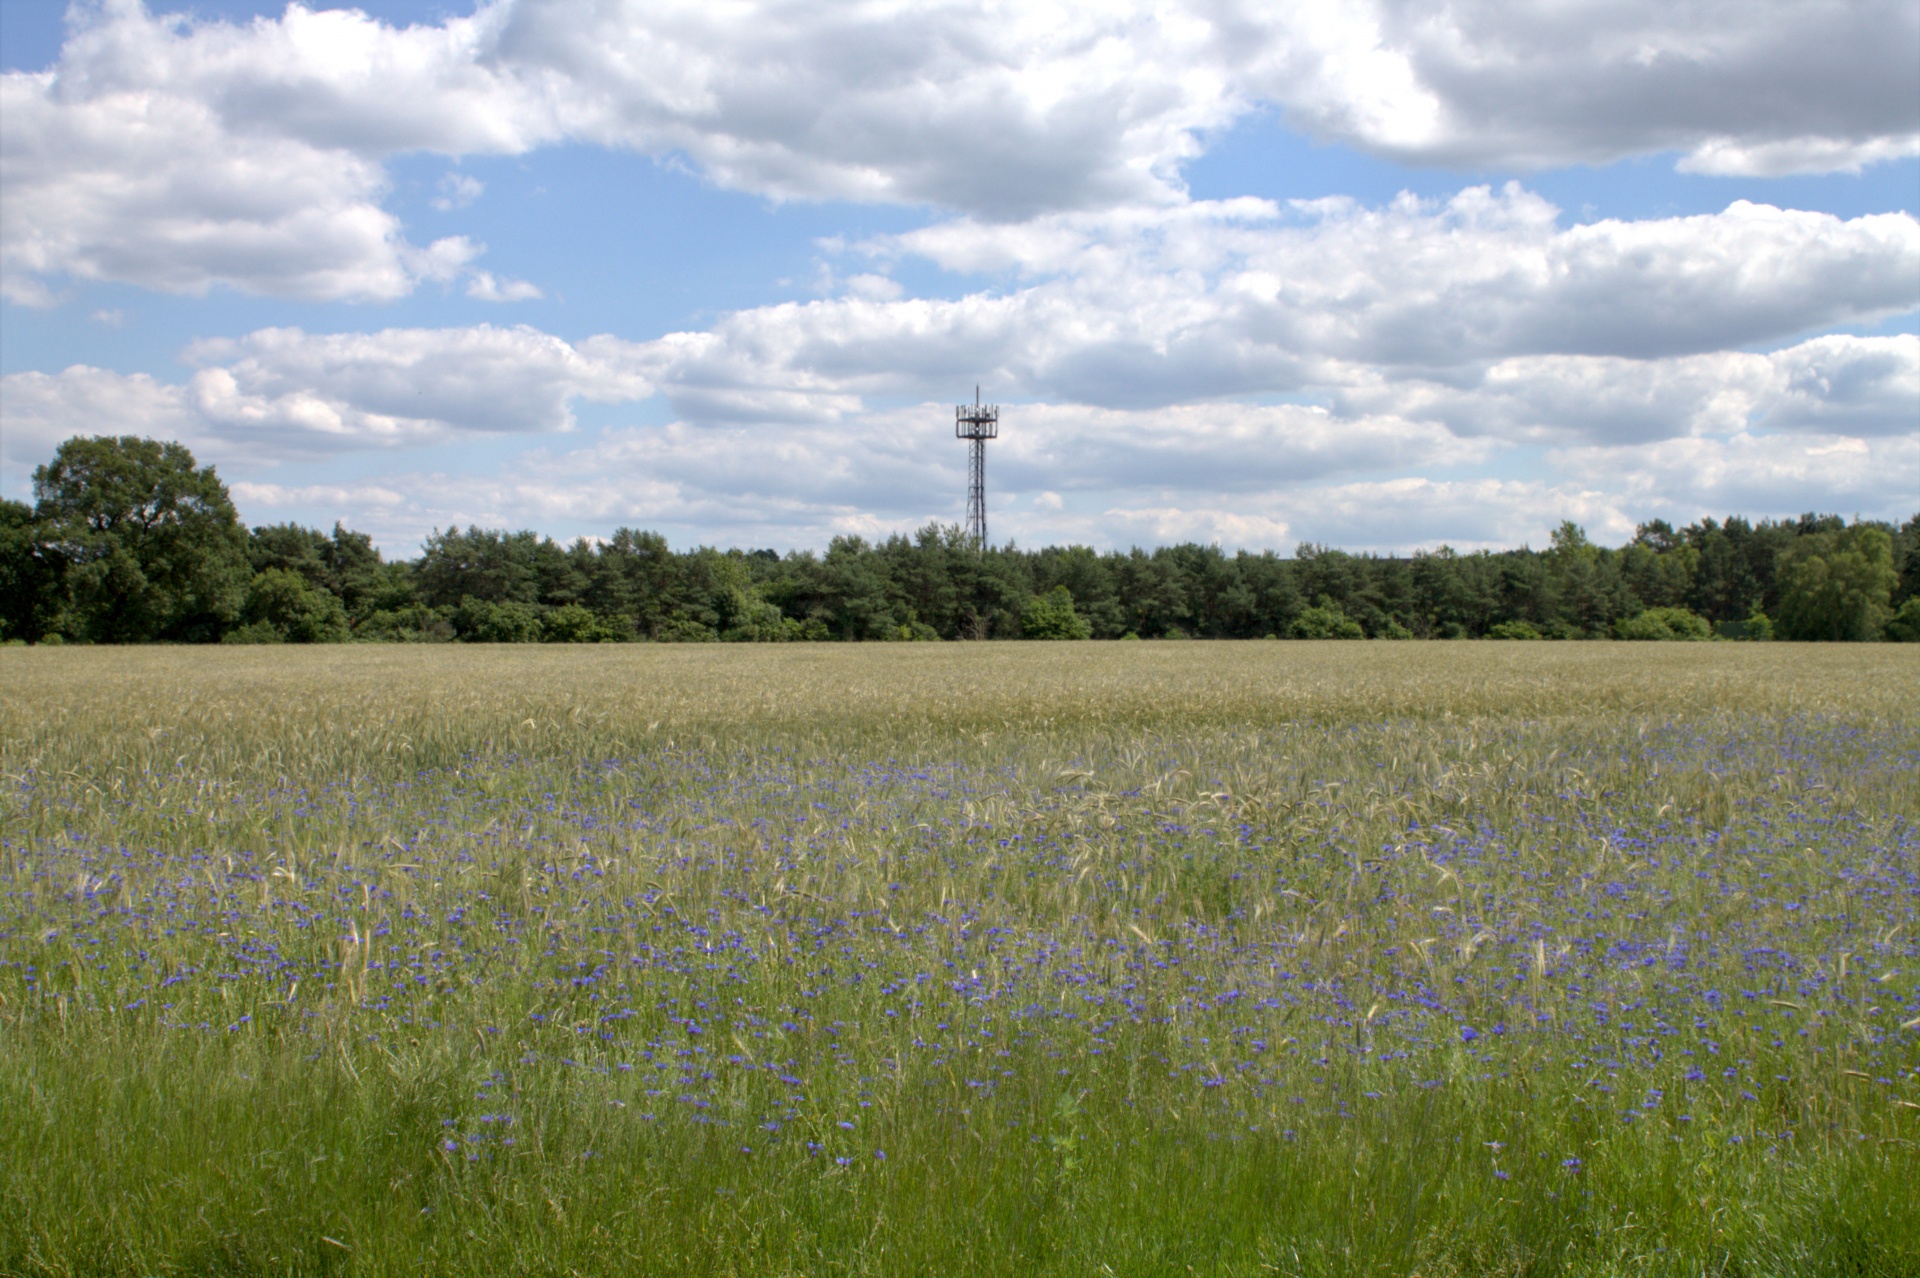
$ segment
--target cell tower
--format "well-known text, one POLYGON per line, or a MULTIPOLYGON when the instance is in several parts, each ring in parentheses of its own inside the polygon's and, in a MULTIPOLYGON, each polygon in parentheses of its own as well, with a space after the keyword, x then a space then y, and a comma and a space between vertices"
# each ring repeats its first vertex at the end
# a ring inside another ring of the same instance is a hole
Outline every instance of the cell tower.
POLYGON ((970 441, 970 459, 967 518, 967 534, 977 549, 984 550, 988 544, 984 472, 985 442, 998 436, 998 405, 980 405, 977 385, 976 400, 973 406, 961 405, 956 408, 956 437, 970 441))

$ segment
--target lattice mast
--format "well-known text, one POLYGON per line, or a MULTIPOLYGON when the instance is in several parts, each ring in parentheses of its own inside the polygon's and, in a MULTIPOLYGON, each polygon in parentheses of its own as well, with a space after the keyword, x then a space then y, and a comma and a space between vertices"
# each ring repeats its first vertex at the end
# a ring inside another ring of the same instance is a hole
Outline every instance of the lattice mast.
POLYGON ((981 405, 976 385, 976 398, 973 406, 961 405, 956 407, 956 437, 970 441, 970 457, 967 520, 967 534, 977 549, 984 550, 988 544, 984 470, 985 442, 998 436, 998 405, 981 405))

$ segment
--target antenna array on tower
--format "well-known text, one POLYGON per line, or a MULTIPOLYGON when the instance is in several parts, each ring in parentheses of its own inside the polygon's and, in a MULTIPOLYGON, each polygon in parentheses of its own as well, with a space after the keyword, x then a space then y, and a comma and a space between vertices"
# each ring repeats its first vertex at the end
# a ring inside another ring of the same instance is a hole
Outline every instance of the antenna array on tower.
POLYGON ((984 446, 986 441, 997 437, 999 408, 995 405, 982 405, 979 401, 979 388, 976 386, 976 399, 974 405, 961 405, 956 408, 956 437, 970 441, 970 457, 967 520, 967 534, 977 549, 983 550, 988 546, 984 470, 984 446))

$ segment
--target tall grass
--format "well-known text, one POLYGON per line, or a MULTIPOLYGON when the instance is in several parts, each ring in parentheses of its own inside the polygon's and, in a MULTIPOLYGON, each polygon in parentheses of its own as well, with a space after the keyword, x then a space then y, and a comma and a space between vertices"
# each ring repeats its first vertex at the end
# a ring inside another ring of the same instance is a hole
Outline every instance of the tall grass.
POLYGON ((1895 647, 1173 644, 212 652, 0 649, 0 1271, 36 1273, 683 1273, 1912 1274, 1920 1271, 1920 995, 1920 662, 1895 647))

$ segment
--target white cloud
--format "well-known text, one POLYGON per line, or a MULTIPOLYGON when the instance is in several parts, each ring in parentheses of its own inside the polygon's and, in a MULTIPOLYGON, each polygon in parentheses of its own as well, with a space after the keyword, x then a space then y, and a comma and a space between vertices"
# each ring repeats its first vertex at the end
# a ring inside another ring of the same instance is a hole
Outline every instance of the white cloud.
POLYGON ((896 281, 882 275, 870 273, 858 273, 845 280, 847 292, 854 296, 872 301, 891 301, 899 299, 904 293, 903 287, 896 281))
POLYGON ((648 151, 680 149, 725 185, 772 194, 924 202, 999 218, 1157 200, 1178 189, 1177 164, 1202 148, 1201 135, 1264 103, 1314 134, 1415 163, 1552 167, 1676 149, 1724 172, 1833 171, 1913 151, 1912 64, 1920 20, 1903 0, 1754 0, 1733 8, 1708 0, 1622 0, 1602 6, 1472 0, 1386 0, 1336 5, 1225 3, 948 3, 842 8, 790 3, 739 5, 524 0, 501 8, 494 63, 539 86, 569 134, 648 151))
POLYGON ((387 300, 407 294, 422 280, 448 280, 481 250, 458 238, 418 249, 407 242, 398 219, 380 206, 389 186, 382 161, 397 151, 423 147, 450 151, 518 149, 533 143, 514 121, 526 104, 507 81, 478 63, 486 25, 480 17, 394 31, 352 11, 314 13, 292 5, 281 19, 240 26, 149 15, 135 0, 112 0, 84 11, 53 70, 0 76, 0 162, 9 199, 0 255, 7 297, 31 304, 45 303, 47 277, 117 280, 167 292, 199 293, 215 285, 308 300, 387 300))
POLYGON ((1920 429, 1901 436, 1870 438, 1792 434, 1742 434, 1726 439, 1691 437, 1666 440, 1633 448, 1580 448, 1551 454, 1550 461, 1558 469, 1604 489, 1616 506, 1642 512, 1640 519, 1671 513, 1687 519, 1704 512, 1792 514, 1811 509, 1903 518, 1916 512, 1916 478, 1920 476, 1920 429))
MULTIPOLYGON (((1121 547, 1193 540, 1239 548, 1284 550, 1305 540, 1356 551, 1402 552, 1448 544, 1461 551, 1541 544, 1563 518, 1582 524, 1598 542, 1619 544, 1643 521, 1658 517, 1684 523, 1708 514, 1789 517, 1811 508, 1902 519, 1913 511, 1911 477, 1920 471, 1920 436, 1874 440, 1741 435, 1730 439, 1685 439, 1625 448, 1566 450, 1540 478, 1400 476, 1315 480, 1224 493, 1192 487, 1110 489, 1050 502, 1047 489, 1016 489, 989 459, 991 525, 995 538, 1030 545, 1077 543, 1121 547)), ((883 536, 961 517, 961 451, 942 458, 934 430, 876 456, 863 450, 873 433, 856 431, 854 443, 837 452, 823 440, 693 430, 682 426, 615 433, 573 451, 528 453, 489 474, 422 472, 390 475, 369 488, 240 482, 233 487, 244 517, 256 523, 310 510, 317 523, 339 518, 408 553, 429 530, 454 524, 602 533, 623 525, 665 530, 677 542, 819 548, 835 535, 883 536)))
POLYGON ((243 339, 198 342, 187 350, 188 361, 203 366, 190 383, 194 401, 208 421, 227 431, 274 432, 291 448, 363 447, 412 442, 463 432, 542 433, 572 428, 571 400, 619 401, 645 398, 653 389, 635 348, 603 338, 576 346, 531 328, 482 325, 467 328, 391 330, 368 334, 311 335, 296 329, 262 329, 243 339))
MULTIPOLYGON (((996 477, 1018 489, 1115 490, 1232 494, 1272 490, 1346 474, 1419 467, 1449 467, 1486 462, 1498 449, 1490 440, 1463 438, 1439 423, 1412 421, 1393 416, 1336 415, 1315 406, 1223 403, 1127 411, 1041 404, 1023 405, 1015 415, 1020 425, 992 447, 996 477)), ((914 420, 926 420, 935 409, 930 405, 920 408, 914 420)))
POLYGON ((1597 540, 1617 542, 1632 534, 1633 524, 1602 491, 1574 484, 1492 478, 1448 480, 1409 476, 1280 490, 1218 504, 1190 498, 1185 504, 1161 507, 1117 507, 1106 512, 1104 523, 1128 530, 1122 541, 1211 540, 1251 548, 1287 549, 1287 541, 1308 541, 1353 552, 1404 552, 1447 544, 1460 551, 1544 544, 1546 532, 1568 517, 1582 524, 1597 540))
POLYGON ((1915 150, 1919 139, 1913 97, 1914 50, 1920 46, 1920 12, 1902 0, 1750 0, 1734 6, 1711 0, 1610 0, 1606 4, 1512 3, 1507 0, 1383 0, 1348 8, 1318 33, 1303 30, 1296 9, 1250 5, 1244 14, 1245 92, 1281 106, 1290 121, 1317 134, 1413 163, 1483 166, 1554 167, 1664 151, 1686 152, 1685 167, 1719 173, 1842 171, 1915 150))
POLYGON ((170 385, 145 374, 126 375, 77 364, 57 374, 19 372, 0 377, 0 468, 20 487, 35 468, 50 461, 59 443, 74 435, 127 434, 177 440, 198 447, 207 437, 203 421, 186 403, 181 386, 170 385))
MULTIPOLYGON (((1920 14, 1907 0, 1752 0, 1736 7, 1704 0, 1635 0, 1589 5, 1377 0, 1349 5, 1258 5, 1219 0, 827 6, 789 2, 719 5, 681 0, 499 0, 438 24, 392 28, 354 11, 301 8, 243 25, 152 15, 133 0, 86 8, 53 69, 7 74, 0 86, 0 154, 9 205, 0 240, 8 297, 44 305, 62 275, 193 293, 217 284, 297 298, 381 300, 403 295, 431 276, 386 208, 386 160, 401 153, 512 154, 572 140, 685 157, 718 184, 771 197, 918 203, 1001 221, 1074 210, 1175 207, 1185 199, 1179 168, 1216 131, 1265 104, 1308 132, 1412 163, 1547 167, 1674 150, 1697 172, 1837 171, 1920 151, 1911 86, 1920 14)), ((475 180, 450 173, 437 201, 452 208, 479 194, 475 180)))
POLYGON ((1682 171, 1718 176, 1777 176, 1838 172, 1857 173, 1870 164, 1920 155, 1920 132, 1860 141, 1828 137, 1801 137, 1747 144, 1733 139, 1714 139, 1699 146, 1680 160, 1677 167, 1682 171))
POLYGON ((469 175, 449 171, 442 176, 437 188, 438 193, 431 202, 432 207, 441 211, 448 211, 471 206, 484 191, 484 183, 469 175))
POLYGON ((0 232, 0 272, 9 299, 44 305, 48 277, 122 281, 164 291, 200 292, 219 282, 257 292, 311 299, 384 299, 403 295, 414 285, 398 220, 378 206, 386 180, 378 163, 338 150, 321 150, 282 138, 238 136, 200 102, 131 92, 70 104, 60 100, 53 75, 0 77, 0 150, 7 193, 7 216, 0 232))
POLYGON ((508 302, 539 299, 544 295, 537 286, 522 280, 500 280, 488 272, 475 270, 472 274, 466 290, 466 295, 477 300, 493 302, 508 302))
POLYGON ((1613 444, 1641 443, 1682 436, 1731 435, 1756 427, 1864 435, 1896 435, 1920 428, 1920 336, 1907 334, 1885 337, 1825 336, 1767 354, 1726 351, 1654 361, 1598 356, 1524 356, 1495 362, 1479 373, 1447 382, 1366 373, 1338 392, 1334 400, 1345 412, 1390 414, 1439 423, 1466 435, 1490 434, 1513 440, 1613 444))
MULTIPOLYGON (((1357 546, 1418 544, 1442 530, 1458 544, 1500 543, 1551 506, 1612 529, 1634 504, 1663 514, 1690 501, 1764 514, 1799 481, 1793 505, 1889 510, 1920 415, 1920 336, 1818 336, 1766 353, 1731 347, 1881 315, 1920 300, 1920 224, 1907 214, 1846 219, 1737 204, 1721 215, 1561 228, 1555 210, 1525 191, 1475 189, 1438 204, 1276 206, 1259 200, 1049 217, 1016 227, 961 221, 839 252, 993 263, 1009 287, 950 300, 894 297, 874 283, 851 295, 737 312, 710 329, 635 343, 606 335, 572 342, 521 325, 314 335, 291 327, 193 344, 184 355, 195 371, 179 386, 84 367, 5 380, 5 459, 15 482, 68 434, 114 429, 181 439, 246 479, 259 501, 300 502, 267 468, 278 460, 489 435, 565 434, 580 400, 619 405, 664 395, 678 422, 607 430, 567 452, 526 454, 500 475, 393 475, 381 487, 406 499, 368 512, 390 530, 438 520, 574 525, 667 524, 744 542, 789 544, 952 517, 961 452, 949 439, 947 398, 976 380, 1009 404, 1008 428, 991 452, 992 493, 1015 500, 993 527, 1026 540, 1063 535, 1110 541, 1183 527, 1246 545, 1258 529, 1357 546), (1367 502, 1388 503, 1367 538, 1352 537, 1367 502)), ((469 244, 452 239, 420 271, 472 274, 469 244)))
POLYGON ((59 441, 74 435, 135 434, 180 440, 213 458, 232 458, 256 466, 321 454, 431 443, 473 434, 543 434, 573 429, 573 401, 618 402, 642 399, 654 393, 645 349, 601 337, 574 345, 529 328, 481 325, 468 328, 391 330, 365 334, 311 335, 296 329, 261 329, 244 338, 195 342, 184 355, 198 370, 182 385, 78 365, 54 375, 28 371, 0 379, 0 422, 6 471, 17 479, 48 459, 59 441))
POLYGON ((1768 428, 1813 430, 1879 436, 1920 432, 1920 335, 1906 334, 1885 338, 1823 337, 1774 354, 1768 359, 1779 382, 1770 401, 1761 404, 1757 423, 1768 428))
POLYGON ((1553 206, 1514 186, 1498 193, 1476 187, 1435 205, 1404 198, 1381 210, 1333 200, 1285 209, 1250 199, 1156 211, 1061 215, 1011 227, 959 221, 862 246, 878 258, 915 254, 956 270, 996 267, 1024 276, 1013 289, 952 300, 843 298, 743 311, 679 345, 662 380, 682 414, 720 416, 715 385, 833 389, 864 394, 926 394, 981 378, 999 395, 1131 408, 1343 385, 1376 370, 1474 379, 1486 363, 1528 354, 1663 358, 1787 338, 1810 329, 1875 319, 1920 305, 1920 223, 1907 213, 1843 219, 1738 202, 1719 215, 1560 227, 1553 206))

